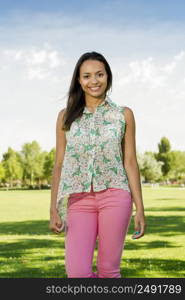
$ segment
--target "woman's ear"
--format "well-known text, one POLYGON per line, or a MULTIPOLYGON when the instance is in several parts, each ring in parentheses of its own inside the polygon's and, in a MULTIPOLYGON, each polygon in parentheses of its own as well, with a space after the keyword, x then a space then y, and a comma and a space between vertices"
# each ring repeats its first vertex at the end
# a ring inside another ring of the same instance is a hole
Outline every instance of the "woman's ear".
POLYGON ((78 77, 78 80, 81 85, 80 78, 81 77, 78 77))

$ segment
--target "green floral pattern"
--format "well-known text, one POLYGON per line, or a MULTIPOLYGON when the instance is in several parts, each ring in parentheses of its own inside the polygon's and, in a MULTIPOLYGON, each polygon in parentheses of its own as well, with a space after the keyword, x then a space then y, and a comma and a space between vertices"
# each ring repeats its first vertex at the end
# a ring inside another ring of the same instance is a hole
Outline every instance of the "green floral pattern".
POLYGON ((91 188, 91 182, 93 182, 93 189, 96 192, 109 188, 120 188, 130 192, 130 189, 126 172, 123 163, 123 156, 121 142, 124 135, 126 125, 123 113, 124 107, 118 105, 107 96, 103 102, 97 107, 94 113, 91 112, 85 107, 81 118, 76 119, 72 124, 70 130, 66 132, 66 137, 67 141, 65 154, 62 167, 57 197, 57 207, 60 214, 63 219, 66 219, 67 199, 71 193, 90 192, 91 188))

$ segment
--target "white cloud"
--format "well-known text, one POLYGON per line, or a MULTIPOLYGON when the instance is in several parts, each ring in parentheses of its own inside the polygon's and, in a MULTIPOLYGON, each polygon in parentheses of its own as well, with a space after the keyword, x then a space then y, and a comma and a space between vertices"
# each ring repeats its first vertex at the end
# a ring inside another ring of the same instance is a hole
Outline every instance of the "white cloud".
POLYGON ((183 59, 185 56, 185 51, 179 51, 181 52, 177 54, 174 58, 174 59, 178 61, 183 59))
POLYGON ((103 54, 109 62, 113 72, 113 88, 112 99, 118 103, 131 107, 134 111, 137 124, 137 147, 142 150, 151 150, 155 148, 162 134, 168 135, 174 147, 183 150, 184 146, 183 138, 184 134, 183 125, 185 106, 185 66, 184 29, 168 24, 164 27, 160 23, 151 28, 131 28, 122 26, 114 27, 113 24, 81 23, 69 18, 65 25, 65 18, 59 16, 47 15, 47 27, 43 18, 39 16, 35 22, 24 22, 13 30, 8 26, 1 30, 2 36, 2 41, 7 41, 6 45, 0 44, 0 74, 1 88, 0 93, 1 105, 0 116, 1 124, 0 128, 6 128, 7 134, 1 141, 0 149, 4 152, 9 145, 15 146, 19 137, 19 144, 23 144, 27 140, 32 139, 36 136, 48 150, 52 147, 55 136, 55 119, 59 109, 65 106, 65 101, 58 100, 67 93, 75 64, 80 55, 85 52, 94 50, 103 54), (24 119, 24 125, 14 121, 24 119), (16 135, 12 133, 12 128, 16 131, 16 135))
MULTIPOLYGON (((55 50, 47 51, 49 50, 43 49, 39 50, 33 49, 30 50, 25 53, 22 52, 20 56, 19 54, 19 58, 23 58, 28 66, 41 65, 45 65, 51 68, 54 68, 59 66, 60 64, 61 66, 61 61, 60 61, 58 52, 55 50)), ((20 53, 19 51, 18 54, 20 53)), ((17 52, 16 55, 17 57, 17 52)))
POLYGON ((159 69, 163 72, 168 73, 166 74, 171 74, 174 70, 175 72, 175 68, 179 65, 178 64, 181 60, 182 62, 185 57, 185 51, 181 51, 176 55, 175 55, 171 62, 170 62, 159 69))
POLYGON ((134 90, 138 89, 149 90, 154 94, 154 90, 159 91, 163 90, 168 96, 168 92, 176 93, 176 95, 183 95, 185 90, 184 82, 185 70, 185 52, 181 51, 175 55, 169 62, 165 63, 162 61, 158 61, 152 57, 149 57, 143 60, 137 60, 129 62, 125 64, 124 68, 118 69, 117 72, 116 87, 119 88, 129 89, 131 88, 134 90))
MULTIPOLYGON (((129 62, 124 68, 124 71, 120 70, 119 74, 119 78, 116 86, 120 86, 124 85, 124 87, 128 85, 140 84, 143 88, 145 87, 153 89, 160 88, 167 88, 168 85, 171 89, 171 83, 170 83, 172 76, 174 81, 174 85, 180 85, 184 81, 184 77, 185 73, 183 70, 185 70, 185 52, 182 51, 175 55, 170 62, 166 63, 161 62, 157 62, 153 57, 149 57, 143 60, 137 60, 129 62), (179 80, 180 77, 180 82, 179 80)), ((179 92, 179 90, 176 91, 179 92)))
POLYGON ((33 79, 44 79, 48 77, 49 77, 50 73, 50 72, 45 70, 41 68, 33 68, 31 67, 27 69, 28 79, 32 80, 33 79))
POLYGON ((29 80, 36 79, 52 78, 57 69, 57 68, 65 66, 66 62, 64 58, 63 59, 63 54, 59 53, 56 49, 52 49, 51 47, 47 45, 48 46, 41 49, 34 47, 33 47, 29 49, 17 49, 19 50, 6 49, 2 52, 6 58, 6 59, 9 63, 9 67, 11 67, 10 62, 22 67, 25 68, 25 71, 29 80))

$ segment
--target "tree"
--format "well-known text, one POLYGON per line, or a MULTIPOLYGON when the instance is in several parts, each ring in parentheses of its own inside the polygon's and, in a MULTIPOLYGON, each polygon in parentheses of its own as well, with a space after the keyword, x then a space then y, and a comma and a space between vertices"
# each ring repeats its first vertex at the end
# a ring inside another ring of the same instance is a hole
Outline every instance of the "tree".
POLYGON ((5 179, 5 169, 2 163, 0 161, 0 181, 6 180, 5 179))
POLYGON ((158 145, 159 153, 166 153, 170 151, 171 149, 170 140, 169 142, 168 138, 164 137, 162 137, 159 144, 158 145))
POLYGON ((5 170, 5 174, 6 180, 7 178, 10 183, 11 188, 13 185, 13 181, 17 179, 21 179, 22 175, 22 170, 21 165, 19 161, 17 153, 10 147, 9 147, 7 152, 3 154, 2 164, 5 170))
POLYGON ((154 182, 160 179, 160 178, 162 174, 161 170, 162 162, 160 162, 156 161, 154 154, 151 152, 146 152, 142 155, 137 155, 138 159, 139 168, 142 176, 144 177, 146 182, 154 182))
POLYGON ((169 158, 169 154, 171 149, 171 146, 169 141, 166 137, 162 137, 159 144, 158 143, 158 148, 159 152, 155 154, 155 159, 156 157, 157 161, 163 162, 162 169, 163 176, 166 176, 170 170, 169 158))
POLYGON ((181 179, 185 180, 185 152, 183 151, 171 151, 169 154, 169 160, 170 170, 169 175, 170 179, 177 180, 181 180, 181 179))
POLYGON ((26 143, 23 145, 23 149, 21 151, 21 160, 23 165, 24 171, 24 177, 28 178, 30 179, 30 183, 33 187, 34 181, 36 178, 40 178, 42 176, 43 168, 44 163, 45 153, 41 153, 41 148, 37 142, 35 141, 31 142, 33 143, 26 143))
POLYGON ((46 155, 44 165, 44 176, 50 183, 51 181, 52 173, 54 165, 55 153, 56 151, 54 147, 50 152, 46 155))

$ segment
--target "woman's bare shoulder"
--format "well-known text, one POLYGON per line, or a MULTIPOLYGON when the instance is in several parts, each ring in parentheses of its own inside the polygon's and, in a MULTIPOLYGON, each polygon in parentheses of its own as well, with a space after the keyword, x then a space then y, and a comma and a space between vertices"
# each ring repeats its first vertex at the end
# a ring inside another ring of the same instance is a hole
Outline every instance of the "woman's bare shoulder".
POLYGON ((124 112, 127 114, 133 114, 133 110, 129 107, 128 106, 124 106, 124 112))
POLYGON ((63 119, 64 115, 66 111, 66 108, 64 108, 60 110, 58 114, 58 117, 62 119, 63 119))
POLYGON ((58 117, 57 117, 60 123, 61 122, 63 121, 66 110, 66 108, 61 109, 58 113, 58 117))
POLYGON ((65 108, 61 109, 58 113, 57 120, 57 129, 59 132, 62 128, 64 123, 64 117, 66 109, 67 108, 65 108))
POLYGON ((134 114, 133 110, 129 107, 128 106, 124 106, 123 114, 126 122, 127 123, 134 121, 134 114))

